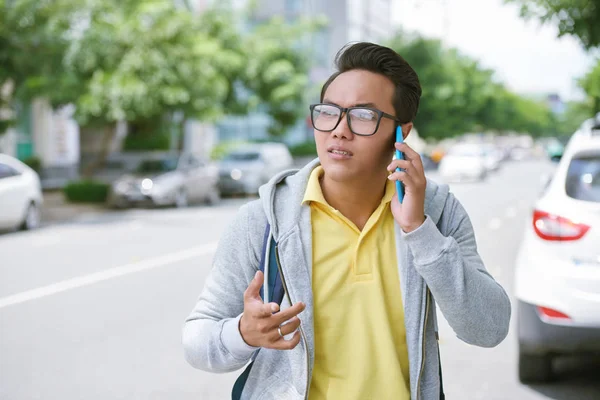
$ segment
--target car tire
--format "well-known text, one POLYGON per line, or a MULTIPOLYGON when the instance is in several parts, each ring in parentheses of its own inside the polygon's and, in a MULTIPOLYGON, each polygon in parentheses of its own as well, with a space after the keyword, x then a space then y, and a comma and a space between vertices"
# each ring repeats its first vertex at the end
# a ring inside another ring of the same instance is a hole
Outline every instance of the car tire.
POLYGON ((176 193, 175 198, 175 202, 174 204, 176 208, 186 208, 188 205, 188 196, 186 191, 184 188, 180 188, 176 193))
POLYGON ((518 364, 519 381, 524 384, 535 383, 542 383, 551 382, 554 378, 552 363, 552 356, 545 354, 540 355, 538 354, 525 354, 520 351, 518 364))
POLYGON ((36 203, 32 201, 29 205, 26 211, 25 216, 22 223, 20 227, 21 230, 30 230, 35 229, 39 227, 41 222, 41 212, 39 207, 36 203))

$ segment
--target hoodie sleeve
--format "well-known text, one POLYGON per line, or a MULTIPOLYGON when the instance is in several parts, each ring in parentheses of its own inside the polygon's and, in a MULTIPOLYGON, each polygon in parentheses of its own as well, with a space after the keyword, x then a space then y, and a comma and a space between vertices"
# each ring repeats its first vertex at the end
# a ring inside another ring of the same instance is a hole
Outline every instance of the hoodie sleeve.
POLYGON ((211 372, 228 372, 243 368, 257 349, 246 344, 239 331, 239 319, 243 311, 243 294, 258 269, 259 260, 250 239, 248 219, 249 215, 249 205, 241 207, 234 221, 229 225, 220 239, 211 270, 201 293, 193 310, 184 323, 182 337, 185 359, 196 368, 211 372))
POLYGON ((484 347, 493 347, 499 344, 508 334, 511 311, 510 301, 505 291, 487 271, 477 250, 475 235, 470 219, 460 202, 451 194, 447 197, 442 217, 442 226, 446 226, 447 236, 443 235, 429 216, 418 230, 403 234, 413 256, 416 270, 424 279, 444 316, 459 338, 469 344, 484 347))

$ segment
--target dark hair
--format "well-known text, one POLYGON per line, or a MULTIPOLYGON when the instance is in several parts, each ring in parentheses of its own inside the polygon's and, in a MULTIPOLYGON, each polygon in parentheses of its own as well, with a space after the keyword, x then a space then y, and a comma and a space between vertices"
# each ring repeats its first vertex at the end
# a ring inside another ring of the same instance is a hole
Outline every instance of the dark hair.
POLYGON ((407 123, 413 121, 417 113, 422 90, 417 74, 404 58, 390 48, 372 43, 364 42, 345 45, 337 54, 335 58, 336 70, 324 84, 321 93, 322 102, 326 91, 330 84, 341 74, 348 71, 358 69, 380 74, 385 76, 395 84, 395 91, 392 101, 397 118, 403 123, 407 123))

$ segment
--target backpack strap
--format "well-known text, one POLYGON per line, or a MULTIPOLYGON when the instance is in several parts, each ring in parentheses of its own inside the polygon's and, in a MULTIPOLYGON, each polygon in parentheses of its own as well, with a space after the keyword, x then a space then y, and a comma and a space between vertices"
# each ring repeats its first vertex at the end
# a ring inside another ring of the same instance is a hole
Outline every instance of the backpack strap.
MULTIPOLYGON (((284 295, 284 288, 280 277, 276 250, 277 244, 271 234, 270 225, 267 223, 264 234, 260 265, 258 269, 265 274, 265 283, 260 290, 260 296, 267 302, 273 301, 280 305, 284 295)), ((237 378, 232 390, 232 400, 240 400, 242 395, 243 390, 253 366, 255 355, 252 360, 241 375, 237 378)))

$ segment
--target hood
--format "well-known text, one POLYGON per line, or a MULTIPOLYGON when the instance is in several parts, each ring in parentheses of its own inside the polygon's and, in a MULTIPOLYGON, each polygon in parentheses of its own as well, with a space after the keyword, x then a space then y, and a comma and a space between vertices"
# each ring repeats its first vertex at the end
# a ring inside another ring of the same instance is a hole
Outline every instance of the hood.
MULTIPOLYGON (((259 196, 274 238, 278 241, 280 236, 291 230, 298 224, 303 207, 302 202, 311 172, 320 164, 318 157, 301 169, 290 170, 284 171, 276 175, 267 183, 259 188, 259 196)), ((449 192, 448 185, 436 183, 428 178, 426 191, 425 212, 437 224, 444 208, 449 192)))

